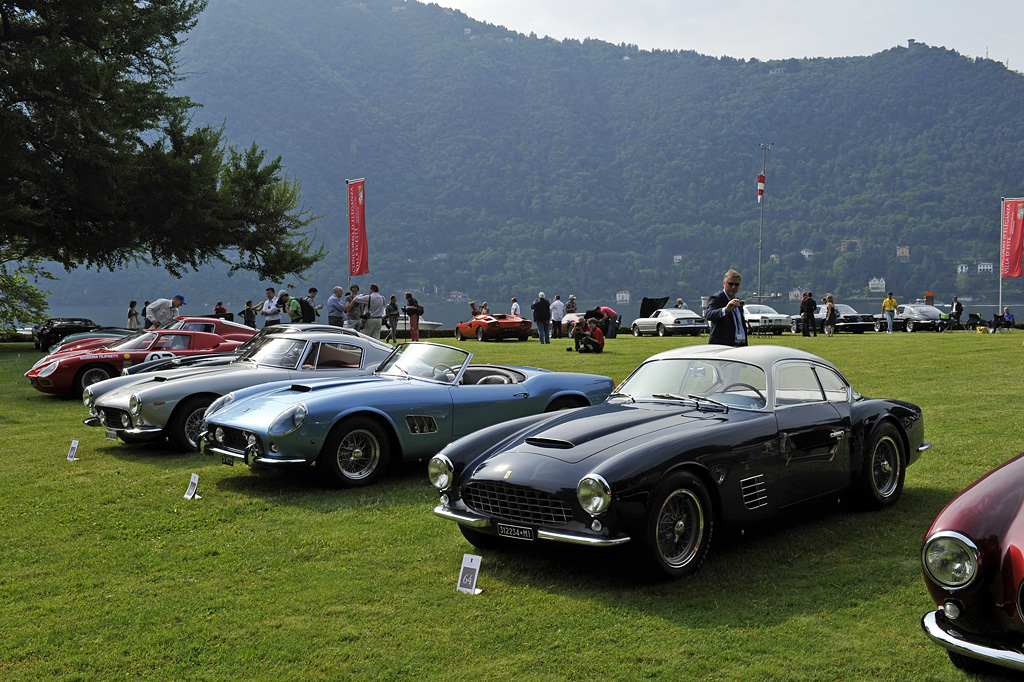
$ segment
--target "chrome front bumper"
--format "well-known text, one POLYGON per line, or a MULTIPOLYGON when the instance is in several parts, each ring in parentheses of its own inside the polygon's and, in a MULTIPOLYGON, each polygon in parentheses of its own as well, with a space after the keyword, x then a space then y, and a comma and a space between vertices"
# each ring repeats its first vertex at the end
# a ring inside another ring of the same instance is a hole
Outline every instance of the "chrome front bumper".
POLYGON ((126 428, 122 427, 116 428, 107 426, 97 417, 91 417, 83 420, 83 424, 92 427, 97 427, 107 429, 119 433, 125 433, 135 435, 153 435, 160 434, 164 431, 164 426, 154 426, 138 428, 126 428))
MULTIPOLYGON (((537 527, 536 532, 538 540, 547 540, 588 546, 603 547, 609 547, 621 545, 630 541, 630 536, 606 537, 598 537, 571 532, 545 530, 537 527)), ((494 523, 489 517, 480 516, 469 512, 454 510, 447 507, 443 504, 440 504, 433 509, 433 513, 442 518, 453 521, 472 528, 490 528, 494 523)))
POLYGON ((272 465, 294 465, 307 464, 309 461, 303 458, 295 459, 270 458, 262 456, 250 456, 245 453, 214 446, 208 444, 204 444, 201 451, 205 454, 220 455, 222 463, 230 463, 225 460, 235 460, 243 462, 247 464, 272 465))
POLYGON ((991 663, 995 665, 1019 671, 1024 671, 1024 650, 980 637, 961 633, 949 621, 941 610, 926 613, 921 622, 924 632, 933 642, 950 651, 960 655, 991 663))

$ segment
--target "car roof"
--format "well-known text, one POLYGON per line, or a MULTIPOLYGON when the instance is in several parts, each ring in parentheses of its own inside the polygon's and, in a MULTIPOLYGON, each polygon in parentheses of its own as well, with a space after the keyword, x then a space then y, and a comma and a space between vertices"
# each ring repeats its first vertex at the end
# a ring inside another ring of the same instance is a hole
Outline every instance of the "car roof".
POLYGON ((708 344, 699 346, 690 346, 673 349, 651 356, 648 361, 655 360, 697 358, 711 358, 744 362, 769 369, 774 363, 785 360, 804 360, 820 363, 838 370, 830 362, 810 353, 789 347, 766 344, 761 344, 736 348, 729 346, 708 344))

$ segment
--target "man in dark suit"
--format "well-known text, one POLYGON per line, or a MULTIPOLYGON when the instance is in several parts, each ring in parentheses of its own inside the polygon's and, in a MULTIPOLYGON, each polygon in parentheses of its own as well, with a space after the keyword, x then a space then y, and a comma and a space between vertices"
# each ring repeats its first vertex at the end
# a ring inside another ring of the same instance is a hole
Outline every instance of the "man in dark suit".
POLYGON ((709 343, 732 346, 747 346, 747 333, 745 320, 742 311, 743 302, 737 296, 742 277, 737 271, 730 269, 725 275, 723 281, 723 290, 708 299, 706 316, 710 324, 709 343))

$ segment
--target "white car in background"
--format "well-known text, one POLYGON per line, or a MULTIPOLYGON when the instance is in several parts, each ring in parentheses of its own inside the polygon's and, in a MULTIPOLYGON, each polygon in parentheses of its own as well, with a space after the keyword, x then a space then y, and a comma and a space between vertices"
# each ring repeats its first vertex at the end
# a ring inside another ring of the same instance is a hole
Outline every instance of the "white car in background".
POLYGON ((779 313, 773 308, 767 305, 759 304, 746 304, 743 309, 743 315, 753 332, 770 333, 774 335, 781 335, 783 331, 789 330, 793 323, 791 317, 779 313))
POLYGON ((685 307, 681 308, 662 308, 654 310, 649 317, 636 318, 631 325, 632 334, 637 337, 647 334, 657 335, 662 337, 670 335, 684 335, 699 336, 705 329, 705 322, 702 316, 698 313, 685 307))

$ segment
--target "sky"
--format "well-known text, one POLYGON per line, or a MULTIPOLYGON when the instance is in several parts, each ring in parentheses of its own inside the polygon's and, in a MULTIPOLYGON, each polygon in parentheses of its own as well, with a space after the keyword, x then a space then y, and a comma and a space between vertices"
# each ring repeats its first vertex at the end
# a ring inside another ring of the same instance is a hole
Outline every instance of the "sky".
POLYGON ((645 50, 650 48, 691 50, 715 57, 756 58, 762 60, 789 58, 867 56, 906 43, 908 39, 950 49, 969 57, 986 57, 1003 63, 1013 70, 1024 71, 1024 31, 1014 28, 1024 17, 1024 4, 1019 0, 862 0, 856 3, 824 0, 435 0, 440 6, 458 9, 472 18, 522 33, 555 38, 599 39, 615 44, 634 44, 645 50))

